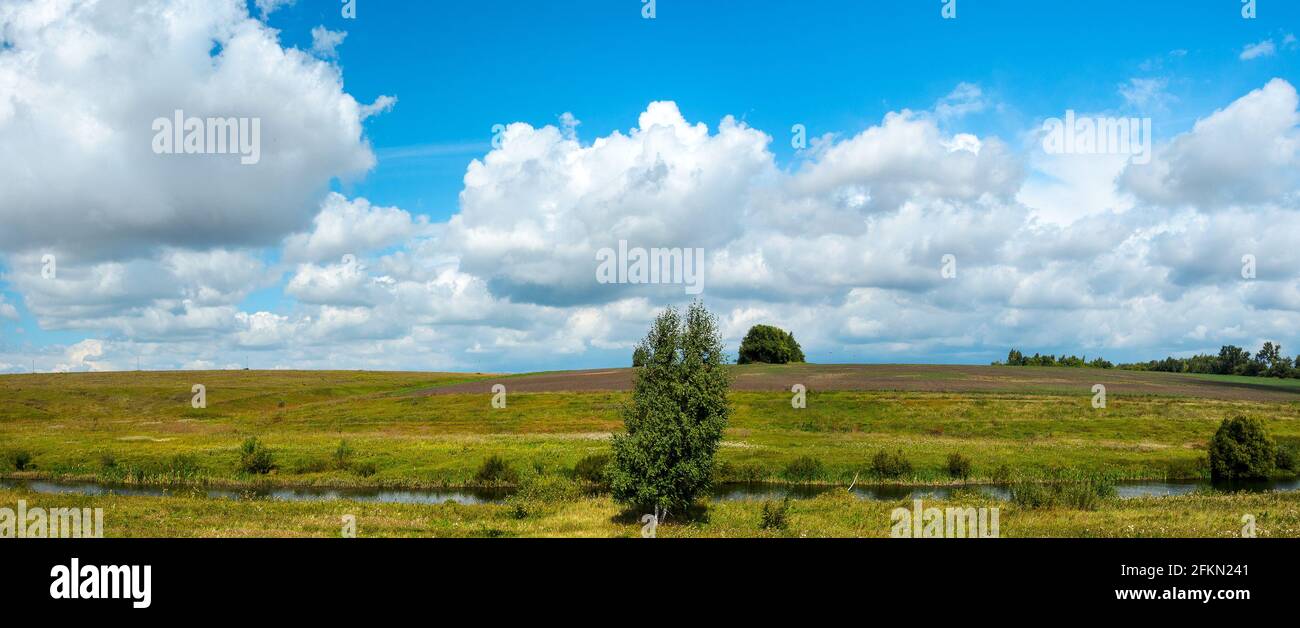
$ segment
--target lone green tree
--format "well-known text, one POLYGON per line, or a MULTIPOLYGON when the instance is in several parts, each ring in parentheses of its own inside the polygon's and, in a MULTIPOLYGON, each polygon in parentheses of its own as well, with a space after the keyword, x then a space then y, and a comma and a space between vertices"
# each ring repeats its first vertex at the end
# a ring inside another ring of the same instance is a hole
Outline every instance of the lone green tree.
POLYGON ((760 324, 751 327, 741 344, 738 357, 738 364, 761 363, 773 364, 800 363, 805 362, 805 357, 799 345, 792 334, 774 326, 760 324))
POLYGON ((675 308, 668 308, 656 318, 649 332, 639 345, 645 356, 644 365, 637 370, 631 400, 622 410, 627 433, 613 436, 609 482, 613 495, 618 502, 653 512, 660 522, 671 512, 683 511, 712 484, 714 457, 731 411, 727 395, 730 383, 725 367, 725 355, 716 319, 699 301, 690 304, 684 319, 675 308))
POLYGON ((1276 445, 1266 432, 1262 421, 1256 418, 1236 417, 1224 420, 1210 442, 1209 455, 1212 479, 1219 481, 1268 479, 1274 471, 1276 456, 1276 445))

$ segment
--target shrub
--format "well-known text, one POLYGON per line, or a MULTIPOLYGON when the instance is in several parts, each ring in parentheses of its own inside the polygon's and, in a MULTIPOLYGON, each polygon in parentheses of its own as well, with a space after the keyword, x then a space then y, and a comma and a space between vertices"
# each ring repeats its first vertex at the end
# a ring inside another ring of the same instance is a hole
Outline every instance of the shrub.
POLYGON ((764 325, 754 325, 748 332, 741 344, 738 357, 738 364, 761 363, 773 364, 800 363, 805 361, 804 353, 792 334, 774 326, 764 325))
POLYGON ((1005 464, 1002 464, 994 469, 991 479, 996 483, 1001 484, 1005 484, 1010 482, 1013 476, 1012 471, 1009 466, 1005 464))
POLYGON ((18 471, 24 471, 34 468, 32 455, 29 451, 23 450, 18 450, 9 453, 5 458, 7 465, 18 471))
POLYGON ((904 456, 900 449, 894 455, 880 449, 874 456, 871 463, 871 470, 873 474, 882 479, 895 479, 909 474, 913 471, 911 464, 904 456))
POLYGON ((352 465, 352 471, 361 477, 369 477, 375 474, 377 470, 375 463, 371 462, 361 462, 356 464, 352 465))
POLYGON ((341 440, 333 455, 333 464, 335 468, 341 470, 346 469, 350 466, 351 460, 354 454, 354 450, 349 445, 346 440, 341 440))
POLYGON ((596 454, 584 457, 577 462, 574 469, 574 476, 577 480, 591 484, 602 486, 607 485, 607 469, 610 459, 609 454, 596 454))
POLYGON ((518 474, 512 467, 499 456, 493 455, 483 462, 475 476, 475 481, 481 484, 515 484, 518 480, 518 474))
POLYGON ((969 477, 971 470, 971 461, 959 453, 951 453, 947 459, 947 471, 950 477, 964 480, 969 477))
POLYGON ((1019 507, 1030 509, 1049 508, 1056 504, 1056 495, 1046 484, 1025 480, 1021 480, 1014 483, 1010 489, 1012 503, 1019 507))
POLYGON ((698 301, 691 304, 683 317, 671 306, 658 316, 640 346, 646 350, 646 365, 636 370, 631 400, 622 411, 626 432, 612 436, 612 462, 609 467, 609 480, 614 499, 622 504, 654 512, 662 523, 670 512, 683 512, 712 485, 716 453, 731 411, 727 395, 730 386, 717 319, 698 301))
POLYGON ((817 459, 810 456, 802 456, 789 463, 784 472, 784 476, 788 481, 807 483, 820 479, 823 474, 823 467, 821 462, 817 459))
POLYGON ((1095 510, 1099 507, 1102 500, 1115 496, 1115 487, 1110 481, 1098 478, 1094 478, 1086 480, 1059 484, 1060 503, 1065 507, 1080 510, 1095 510))
POLYGON ((767 470, 762 467, 752 464, 735 465, 729 462, 722 462, 716 466, 715 477, 717 481, 723 481, 749 483, 761 482, 768 478, 769 474, 767 470))
POLYGON ((276 468, 271 450, 262 443, 255 437, 251 437, 244 441, 241 447, 238 466, 240 471, 251 474, 266 474, 276 468))
POLYGON ((1276 462, 1276 447, 1273 440, 1269 437, 1261 420, 1241 416, 1230 419, 1225 419, 1209 444, 1209 456, 1212 480, 1220 481, 1266 479, 1272 475, 1276 462))
POLYGON ((1165 473, 1167 478, 1172 479, 1185 479, 1200 478, 1204 477, 1208 468, 1208 460, 1203 456, 1195 459, 1171 461, 1165 465, 1165 473))
POLYGON ((780 502, 772 501, 765 501, 762 506, 760 528, 766 530, 783 530, 787 528, 788 524, 788 513, 790 505, 790 499, 788 496, 783 498, 780 502))
POLYGON ((1291 445, 1279 445, 1276 452, 1275 465, 1278 469, 1295 472, 1297 469, 1298 455, 1295 447, 1291 445))
POLYGON ((1091 478, 1087 480, 1049 483, 1041 483, 1024 480, 1016 482, 1011 488, 1011 501, 1018 507, 1029 509, 1043 509, 1060 507, 1081 510, 1096 510, 1104 499, 1115 496, 1115 487, 1109 480, 1098 478, 1091 478))
POLYGON ((506 499, 511 516, 517 519, 524 519, 531 515, 543 512, 555 504, 579 498, 583 495, 582 487, 573 480, 558 476, 535 476, 522 482, 518 489, 506 499))

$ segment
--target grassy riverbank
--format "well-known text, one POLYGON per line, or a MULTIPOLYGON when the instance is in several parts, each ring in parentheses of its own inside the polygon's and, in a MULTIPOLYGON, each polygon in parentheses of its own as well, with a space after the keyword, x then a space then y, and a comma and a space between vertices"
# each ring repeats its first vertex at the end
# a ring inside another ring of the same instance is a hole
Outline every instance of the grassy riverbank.
MULTIPOLYGON (((33 507, 103 507, 106 537, 340 537, 344 515, 354 516, 359 537, 639 537, 642 525, 634 513, 624 512, 608 499, 595 497, 536 503, 519 510, 513 505, 409 505, 348 502, 283 502, 263 500, 222 500, 191 497, 116 497, 54 496, 0 489, 0 506, 12 508, 20 498, 33 507)), ((1300 493, 1202 495, 1103 501, 1096 510, 1024 509, 972 495, 948 501, 925 502, 925 507, 999 507, 999 535, 1005 537, 1240 537, 1243 515, 1255 515, 1258 537, 1300 537, 1300 493)), ((658 528, 658 537, 888 537, 893 508, 911 508, 911 503, 863 501, 838 491, 812 499, 791 502, 784 530, 762 528, 762 502, 713 503, 687 521, 673 519, 658 528)))

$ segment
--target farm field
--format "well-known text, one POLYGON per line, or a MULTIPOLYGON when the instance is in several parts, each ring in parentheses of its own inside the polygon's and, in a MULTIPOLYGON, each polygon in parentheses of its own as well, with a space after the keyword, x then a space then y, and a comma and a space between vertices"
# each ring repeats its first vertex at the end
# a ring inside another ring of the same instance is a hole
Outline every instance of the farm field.
MULTIPOLYGON (((479 471, 490 456, 505 460, 517 486, 567 479, 582 458, 607 452, 610 434, 623 429, 619 409, 628 397, 631 369, 607 370, 516 375, 429 373, 239 371, 28 375, 0 377, 0 457, 4 478, 66 480, 157 486, 465 487, 484 484, 479 471), (240 445, 251 436, 270 448, 276 469, 264 475, 239 471, 240 445), (191 408, 192 385, 206 386, 207 408, 191 408), (507 407, 493 409, 491 386, 506 385, 507 407), (346 460, 337 452, 346 441, 346 460)), ((1242 415, 1261 418, 1278 442, 1300 443, 1300 388, 1288 381, 1064 368, 940 366, 752 365, 733 367, 733 414, 718 455, 717 479, 724 482, 802 482, 830 485, 875 482, 868 466, 877 451, 902 452, 912 469, 890 483, 953 484, 944 463, 955 452, 971 460, 970 483, 1104 476, 1113 480, 1206 479, 1205 445, 1223 418, 1242 415), (807 408, 792 409, 790 387, 798 383, 808 387, 807 408), (1093 409, 1091 386, 1107 385, 1107 408, 1093 409)), ((377 533, 400 535, 624 535, 640 529, 634 521, 619 523, 619 508, 605 495, 563 493, 560 498, 542 498, 547 515, 502 522, 508 504, 455 505, 359 504, 352 502, 288 503, 191 497, 58 497, 91 501, 119 512, 109 535, 249 535, 318 534, 338 526, 319 523, 350 507, 373 513, 377 533), (189 519, 211 522, 186 533, 189 519)), ((1198 495, 1108 502, 1094 511, 1032 511, 1017 519, 1020 535, 1183 535, 1208 535, 1237 529, 1221 525, 1242 500, 1254 500, 1283 522, 1276 533, 1295 536, 1293 495, 1198 495)), ((834 492, 794 506, 807 535, 873 535, 863 522, 899 504, 835 498, 834 492)), ((681 523, 682 536, 750 534, 757 502, 710 503, 707 522, 681 523)), ((13 502, 24 492, 4 488, 0 502, 13 502)), ((29 494, 28 501, 53 499, 29 494)))

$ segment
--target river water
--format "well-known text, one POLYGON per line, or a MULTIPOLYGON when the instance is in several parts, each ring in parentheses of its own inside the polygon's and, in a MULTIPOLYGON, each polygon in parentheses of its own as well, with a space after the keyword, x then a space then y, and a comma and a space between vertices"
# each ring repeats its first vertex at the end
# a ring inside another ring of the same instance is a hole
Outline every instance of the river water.
MULTIPOLYGON (((216 499, 265 499, 285 501, 325 501, 348 500, 363 502, 417 504, 436 504, 451 502, 470 505, 502 502, 512 493, 510 489, 461 488, 447 489, 392 489, 288 487, 238 489, 219 488, 116 485, 91 482, 63 482, 39 480, 0 480, 0 488, 23 488, 42 494, 112 495, 165 497, 170 496, 199 496, 216 499)), ((1116 483, 1116 493, 1121 498, 1184 495, 1201 488, 1215 488, 1220 490, 1261 492, 1270 491, 1292 491, 1300 489, 1300 479, 1228 485, 1215 485, 1203 480, 1171 481, 1137 481, 1116 483)), ((864 500, 899 501, 915 499, 940 500, 948 497, 958 490, 978 490, 997 499, 1010 499, 1010 489, 1008 485, 986 484, 955 486, 889 486, 868 484, 854 486, 853 493, 864 500)), ((805 499, 839 488, 831 486, 752 483, 726 483, 715 487, 710 499, 716 501, 759 500, 790 498, 805 499)))

